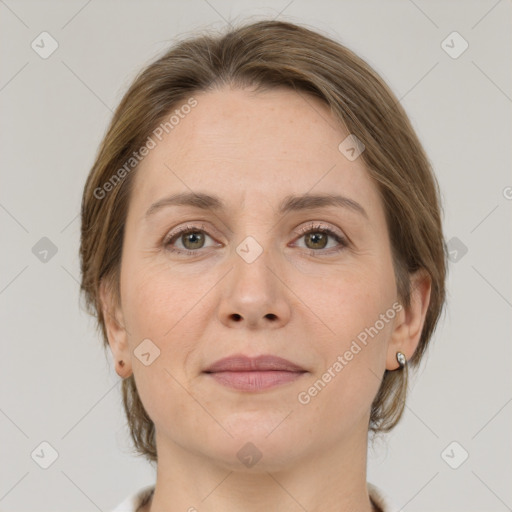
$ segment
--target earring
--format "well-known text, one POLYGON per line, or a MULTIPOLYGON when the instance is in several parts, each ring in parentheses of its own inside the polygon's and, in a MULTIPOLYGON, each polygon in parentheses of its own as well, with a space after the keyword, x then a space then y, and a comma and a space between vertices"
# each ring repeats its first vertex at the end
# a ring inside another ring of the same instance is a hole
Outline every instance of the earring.
POLYGON ((120 367, 124 367, 124 363, 121 359, 119 362, 119 365, 120 367))
POLYGON ((403 369, 406 363, 406 359, 405 355, 401 352, 397 352, 396 354, 396 358, 399 364, 400 369, 403 369))

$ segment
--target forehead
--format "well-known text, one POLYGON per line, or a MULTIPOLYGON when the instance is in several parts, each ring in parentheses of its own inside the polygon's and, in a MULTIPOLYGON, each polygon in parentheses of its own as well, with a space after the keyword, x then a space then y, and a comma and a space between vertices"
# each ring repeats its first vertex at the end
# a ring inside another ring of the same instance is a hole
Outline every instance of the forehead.
POLYGON ((225 202, 235 204, 237 200, 246 207, 253 201, 257 204, 278 204, 284 195, 312 193, 340 193, 358 198, 369 205, 379 201, 375 185, 370 179, 362 158, 350 162, 337 148, 348 134, 323 102, 308 94, 282 88, 259 92, 226 88, 218 91, 193 93, 197 105, 179 118, 179 122, 165 133, 141 163, 136 173, 134 192, 130 209, 135 208, 138 216, 153 202, 170 193, 206 191, 225 198, 225 202))

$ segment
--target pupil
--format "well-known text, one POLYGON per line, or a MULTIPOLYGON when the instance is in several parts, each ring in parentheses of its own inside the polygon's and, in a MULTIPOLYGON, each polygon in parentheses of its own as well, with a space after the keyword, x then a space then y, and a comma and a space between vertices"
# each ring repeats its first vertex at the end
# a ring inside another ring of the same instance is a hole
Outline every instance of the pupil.
POLYGON ((191 233, 187 235, 186 234, 184 239, 185 241, 184 245, 189 248, 200 248, 201 244, 203 240, 203 235, 199 233, 191 233), (188 244, 191 243, 193 247, 189 247, 187 244, 188 244), (199 244, 199 247, 195 245, 193 244, 199 244))
POLYGON ((326 244, 326 238, 325 234, 321 233, 317 233, 309 235, 309 240, 313 240, 313 244, 320 242, 320 248, 324 248, 326 244))

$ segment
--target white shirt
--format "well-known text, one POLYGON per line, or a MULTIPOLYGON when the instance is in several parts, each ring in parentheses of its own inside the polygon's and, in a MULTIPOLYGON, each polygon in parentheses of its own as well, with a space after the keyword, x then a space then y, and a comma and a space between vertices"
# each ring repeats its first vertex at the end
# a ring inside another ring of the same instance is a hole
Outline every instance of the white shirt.
MULTIPOLYGON (((111 512, 137 512, 137 509, 143 505, 151 496, 154 490, 154 484, 140 489, 139 491, 129 496, 111 512)), ((370 497, 374 504, 379 508, 381 512, 391 512, 391 509, 388 504, 381 491, 375 486, 369 483, 367 485, 370 497)))

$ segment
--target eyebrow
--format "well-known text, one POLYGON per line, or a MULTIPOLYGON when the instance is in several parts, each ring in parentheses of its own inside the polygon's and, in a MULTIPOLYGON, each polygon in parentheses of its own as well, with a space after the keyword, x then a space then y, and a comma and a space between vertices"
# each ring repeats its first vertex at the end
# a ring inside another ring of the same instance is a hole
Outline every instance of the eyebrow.
MULTIPOLYGON (((324 194, 306 194, 302 195, 290 195, 285 197, 281 202, 278 209, 278 213, 282 215, 294 211, 310 210, 325 207, 336 207, 348 209, 360 214, 368 220, 368 215, 364 208, 357 202, 349 198, 340 195, 324 194)), ((219 211, 225 208, 223 201, 217 196, 204 193, 197 193, 189 192, 174 194, 159 200, 150 206, 145 215, 146 219, 160 210, 165 207, 176 206, 188 206, 206 210, 210 210, 219 211)))

